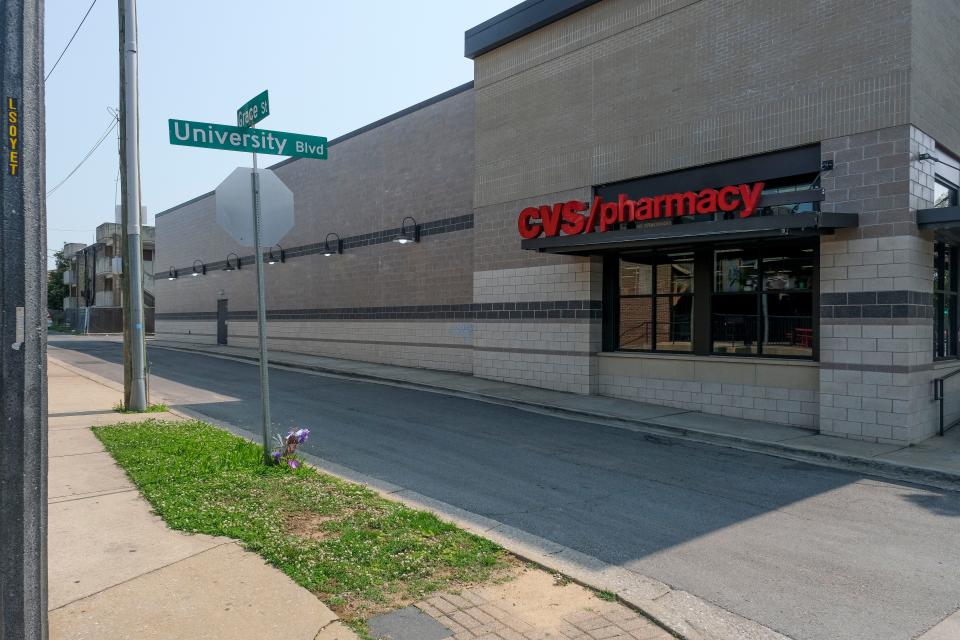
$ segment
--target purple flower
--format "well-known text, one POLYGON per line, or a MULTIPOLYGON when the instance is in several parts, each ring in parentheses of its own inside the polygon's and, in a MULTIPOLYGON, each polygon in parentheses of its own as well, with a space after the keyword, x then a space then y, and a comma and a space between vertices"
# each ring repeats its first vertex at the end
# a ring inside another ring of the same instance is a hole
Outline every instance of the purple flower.
POLYGON ((275 451, 271 454, 273 459, 276 464, 279 464, 282 455, 280 451, 275 451))
POLYGON ((293 459, 288 459, 287 463, 291 469, 296 469, 299 467, 299 463, 297 460, 293 459))
POLYGON ((297 430, 294 434, 296 436, 298 444, 301 444, 305 442, 309 436, 309 430, 305 428, 297 430))

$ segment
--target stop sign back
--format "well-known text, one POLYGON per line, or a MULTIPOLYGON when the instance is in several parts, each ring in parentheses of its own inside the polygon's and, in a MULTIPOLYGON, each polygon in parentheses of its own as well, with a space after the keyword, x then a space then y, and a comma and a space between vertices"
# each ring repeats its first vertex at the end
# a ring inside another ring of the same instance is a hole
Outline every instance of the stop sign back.
MULTIPOLYGON (((254 247, 254 232, 253 201, 251 181, 253 169, 249 167, 241 167, 234 170, 215 190, 216 217, 218 224, 226 230, 239 245, 247 247, 254 247)), ((268 247, 276 244, 292 229, 294 222, 294 200, 292 191, 269 169, 257 169, 260 184, 261 234, 261 246, 268 247)))

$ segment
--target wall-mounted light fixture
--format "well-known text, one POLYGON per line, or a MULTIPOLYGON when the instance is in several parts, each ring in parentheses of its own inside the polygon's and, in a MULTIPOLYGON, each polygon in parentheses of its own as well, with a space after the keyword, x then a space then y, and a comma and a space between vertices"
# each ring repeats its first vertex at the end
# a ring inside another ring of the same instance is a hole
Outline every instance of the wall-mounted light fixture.
POLYGON ((920 153, 917 160, 923 161, 930 160, 934 162, 939 162, 939 158, 929 153, 920 153))
POLYGON ((197 259, 198 260, 194 260, 192 270, 192 276, 195 277, 206 274, 206 266, 201 260, 197 259))
POLYGON ((419 242, 420 238, 420 226, 412 216, 406 216, 402 221, 399 236, 393 241, 402 244, 406 244, 419 242), (407 225, 408 219, 413 224, 407 225))
POLYGON ((331 257, 329 256, 338 255, 343 253, 343 244, 342 240, 338 234, 334 232, 330 232, 326 236, 324 244, 324 256, 331 257), (335 237, 335 241, 333 245, 331 245, 330 240, 331 237, 335 237))
POLYGON ((241 265, 240 258, 236 253, 230 252, 227 256, 225 265, 223 269, 225 271, 232 271, 241 269, 241 265), (231 255, 235 259, 231 263, 231 255))
POLYGON ((171 281, 177 279, 178 277, 178 273, 175 267, 171 266, 168 271, 168 277, 167 279, 171 281))
POLYGON ((278 263, 285 263, 285 254, 284 250, 281 245, 277 244, 273 246, 276 246, 279 251, 275 253, 272 246, 268 251, 267 260, 267 264, 272 265, 278 263))

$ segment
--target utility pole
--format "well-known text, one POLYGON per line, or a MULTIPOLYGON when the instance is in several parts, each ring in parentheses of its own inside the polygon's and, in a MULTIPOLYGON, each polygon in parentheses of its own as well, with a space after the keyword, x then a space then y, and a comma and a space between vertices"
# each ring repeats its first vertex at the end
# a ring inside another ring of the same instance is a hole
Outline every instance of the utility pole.
POLYGON ((145 331, 143 301, 139 141, 138 76, 138 53, 136 0, 119 0, 120 66, 120 135, 121 157, 121 207, 125 264, 122 270, 124 335, 124 406, 131 410, 141 412, 146 410, 148 403, 146 388, 145 331))
POLYGON ((0 640, 46 640, 47 636, 47 454, 46 321, 45 126, 43 68, 43 9, 41 0, 0 0, 0 155, 0 371, 0 640))

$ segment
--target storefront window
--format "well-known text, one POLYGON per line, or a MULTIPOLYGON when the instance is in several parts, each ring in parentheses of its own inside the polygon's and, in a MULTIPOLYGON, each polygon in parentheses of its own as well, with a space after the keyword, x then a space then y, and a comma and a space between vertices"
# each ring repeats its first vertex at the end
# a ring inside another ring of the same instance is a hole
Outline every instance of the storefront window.
POLYGON ((807 245, 772 245, 766 248, 719 248, 714 251, 714 286, 711 323, 713 353, 739 355, 765 355, 787 357, 813 357, 813 309, 814 247, 807 245))
POLYGON ((815 239, 766 242, 750 242, 735 246, 711 246, 695 249, 625 253, 610 259, 611 271, 605 307, 612 313, 605 325, 604 348, 631 351, 644 351, 753 356, 812 358, 815 354, 815 292, 817 243, 815 239))
POLYGON ((693 254, 688 252, 660 254, 644 254, 622 257, 619 262, 619 315, 618 348, 624 350, 646 350, 688 352, 692 351, 693 283, 693 254))
POLYGON ((934 356, 938 359, 956 358, 958 354, 957 346, 958 336, 957 306, 958 302, 958 283, 956 275, 958 264, 958 251, 956 247, 943 243, 936 243, 935 248, 933 281, 934 279, 934 356))
POLYGON ((652 256, 632 259, 620 259, 620 320, 619 345, 621 349, 634 350, 652 350, 653 338, 653 273, 652 256))

